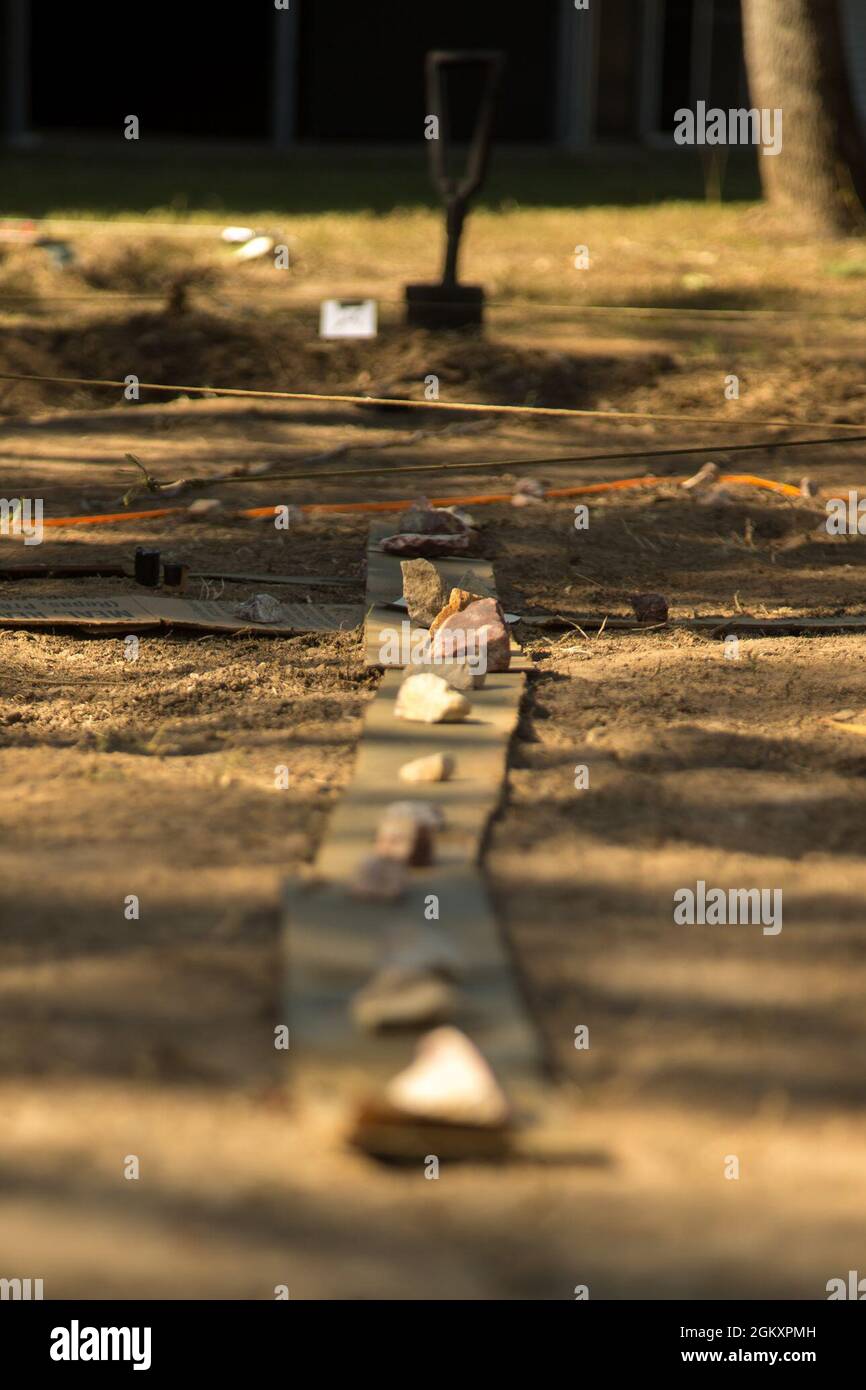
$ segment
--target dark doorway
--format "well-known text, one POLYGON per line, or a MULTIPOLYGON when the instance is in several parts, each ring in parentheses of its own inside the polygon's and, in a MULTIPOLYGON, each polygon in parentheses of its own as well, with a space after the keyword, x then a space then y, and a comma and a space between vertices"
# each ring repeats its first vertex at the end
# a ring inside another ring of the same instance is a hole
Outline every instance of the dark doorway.
POLYGON ((424 96, 424 55, 429 49, 492 48, 505 50, 507 57, 496 127, 498 138, 516 142, 546 141, 553 135, 554 105, 553 75, 557 6, 549 4, 528 8, 504 5, 497 0, 437 0, 432 4, 411 4, 404 0, 376 0, 376 4, 350 5, 343 0, 300 0, 301 49, 299 135, 314 140, 405 142, 422 139, 426 112, 424 96))
POLYGON ((600 11, 600 31, 598 43, 598 73, 596 131, 600 138, 628 140, 637 135, 638 115, 638 48, 641 36, 641 17, 637 0, 606 0, 600 11))
POLYGON ((661 112, 660 129, 670 131, 674 130, 676 110, 692 107, 692 64, 693 0, 666 0, 664 15, 661 112))
POLYGON ((148 4, 130 8, 103 0, 91 0, 82 5, 32 3, 32 124, 36 130, 115 132, 122 139, 124 116, 138 115, 143 139, 149 134, 236 139, 268 139, 270 132, 270 103, 274 13, 272 5, 247 5, 238 10, 178 3, 174 0, 148 0, 148 4))

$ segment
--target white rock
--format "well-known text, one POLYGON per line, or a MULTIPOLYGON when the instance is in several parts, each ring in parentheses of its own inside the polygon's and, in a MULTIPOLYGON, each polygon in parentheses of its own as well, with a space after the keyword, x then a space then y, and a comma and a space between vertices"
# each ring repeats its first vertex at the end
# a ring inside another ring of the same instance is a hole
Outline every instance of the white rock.
POLYGON ((386 1086, 385 1097, 391 1106, 406 1114, 449 1123, 494 1127, 504 1124, 510 1116, 508 1101, 489 1065, 479 1050, 464 1033, 453 1027, 440 1027, 420 1039, 414 1060, 386 1086))
POLYGON ((434 674, 419 674, 408 677, 401 685, 394 706, 395 717, 415 722, 433 723, 442 722, 459 722, 465 719, 471 711, 471 704, 460 692, 452 688, 447 681, 434 674))
POLYGON ((220 235, 222 240, 229 243, 244 243, 253 239, 255 233, 253 229, 239 226, 227 226, 222 231, 220 235))
POLYGON ((264 257, 275 247, 272 237, 262 235, 255 237, 239 247, 233 254, 235 259, 245 261, 264 257))
POLYGON ((455 768, 455 760, 453 756, 446 754, 434 754, 407 762, 400 768, 399 775, 401 780, 409 782, 429 782, 444 781, 452 778, 455 768))

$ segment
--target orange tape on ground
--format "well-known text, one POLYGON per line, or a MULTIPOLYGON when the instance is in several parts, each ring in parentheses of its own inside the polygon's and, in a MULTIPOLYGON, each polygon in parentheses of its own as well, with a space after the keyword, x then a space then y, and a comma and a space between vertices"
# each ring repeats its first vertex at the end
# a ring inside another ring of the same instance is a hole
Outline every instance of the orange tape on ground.
MULTIPOLYGON (((683 484, 684 477, 644 476, 547 490, 543 497, 552 499, 606 493, 642 487, 683 484)), ((44 519, 43 526, 56 528, 77 526, 119 524, 160 518, 187 513, 187 507, 174 507, 150 510, 44 519)), ((370 513, 398 512, 411 507, 416 499, 402 499, 393 501, 322 503, 301 505, 298 510, 310 514, 347 513, 355 512, 370 513)), ((794 497, 801 496, 797 486, 748 474, 720 475, 719 483, 755 487, 794 497)), ((512 492, 444 497, 430 499, 434 506, 506 504, 511 501, 512 492)), ((239 517, 255 519, 273 515, 281 503, 223 513, 226 518, 239 517)))
POLYGON ((186 511, 184 507, 174 507, 146 511, 126 512, 110 514, 99 514, 43 519, 42 528, 86 525, 94 525, 129 522, 133 520, 158 518, 186 511))

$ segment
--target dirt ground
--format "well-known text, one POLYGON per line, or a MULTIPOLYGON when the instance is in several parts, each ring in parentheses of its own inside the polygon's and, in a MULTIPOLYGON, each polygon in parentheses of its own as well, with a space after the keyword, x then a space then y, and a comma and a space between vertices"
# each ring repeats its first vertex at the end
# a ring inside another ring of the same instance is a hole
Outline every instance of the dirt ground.
MULTIPOLYGON (((356 633, 268 638, 142 634, 137 662, 117 638, 0 629, 0 1271, 44 1278, 47 1297, 271 1298, 280 1283, 296 1298, 572 1298, 579 1283, 595 1298, 824 1297, 826 1280, 861 1266, 866 1239, 864 1073, 866 741, 842 727, 866 711, 862 636, 742 638, 735 660, 718 640, 681 631, 586 633, 580 618, 629 614, 631 592, 662 591, 673 614, 864 614, 865 537, 832 539, 820 530, 824 497, 859 484, 863 446, 789 448, 785 441, 813 433, 801 428, 765 431, 775 451, 745 456, 748 470, 790 482, 809 474, 822 492, 811 505, 737 487, 704 502, 670 485, 590 502, 589 529, 575 530, 573 501, 476 509, 504 603, 515 612, 559 614, 565 628, 519 630, 535 666, 485 864, 492 895, 572 1118, 579 1162, 444 1169, 439 1180, 370 1164, 340 1144, 340 1115, 315 1126, 297 1109, 272 1036, 282 1010, 279 885, 313 855, 329 811, 350 777, 364 706, 376 689, 356 633), (711 885, 782 888, 784 929, 674 925, 671 895, 701 878, 711 885), (130 1154, 140 1157, 140 1181, 122 1176, 130 1154), (590 1050, 574 1049, 575 1028, 589 1026, 590 1050), (140 897, 140 920, 125 920, 127 895, 140 897), (576 767, 589 768, 589 788, 575 789, 576 767)), ((305 389, 421 392, 425 370, 442 373, 444 397, 727 416, 730 426, 635 420, 491 420, 329 405, 185 398, 128 404, 83 387, 62 400, 39 385, 6 385, 1 451, 3 495, 44 497, 47 517, 114 510, 139 477, 123 456, 132 451, 161 483, 263 462, 309 473, 302 480, 213 482, 190 494, 223 499, 222 517, 50 530, 38 549, 2 541, 3 563, 130 562, 136 544, 150 544, 197 570, 318 575, 307 587, 271 591, 296 601, 361 602, 366 520, 356 513, 302 519, 287 532, 230 517, 231 507, 507 491, 525 458, 668 449, 715 442, 722 470, 745 466, 723 450, 750 417, 854 421, 862 410, 866 343, 855 324, 831 337, 767 325, 741 402, 724 402, 722 381, 756 346, 739 325, 715 324, 699 337, 680 320, 641 333, 601 327, 587 339, 543 314, 514 331, 503 322, 483 344, 436 343, 387 327, 372 353, 317 343, 288 322, 284 351, 300 353, 305 389), (394 471, 444 461, 456 467, 438 475, 394 471), (326 474, 368 467, 358 480, 326 474), (347 445, 368 451, 317 459, 347 445)), ((208 343, 218 339, 234 380, 277 389, 286 379, 272 322, 234 318, 236 337, 198 311, 95 321, 92 308, 12 321, 0 365, 10 370, 221 384, 208 343)), ((702 461, 671 458, 553 463, 531 470, 551 487, 647 473, 678 478, 702 461)), ((192 591, 241 598, 266 586, 194 582, 192 591)), ((132 580, 91 580, 87 592, 134 592, 132 580)), ((61 581, 27 582, 27 594, 64 592, 61 581)), ((0 602, 25 586, 0 582, 0 602)))

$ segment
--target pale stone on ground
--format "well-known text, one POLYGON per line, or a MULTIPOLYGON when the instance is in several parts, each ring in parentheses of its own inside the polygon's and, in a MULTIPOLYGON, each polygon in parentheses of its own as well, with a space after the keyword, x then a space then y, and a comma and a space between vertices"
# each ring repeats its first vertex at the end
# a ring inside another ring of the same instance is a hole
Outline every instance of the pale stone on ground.
POLYGON ((394 708, 395 716, 409 721, 426 723, 449 722, 459 722, 465 719, 471 711, 471 704, 464 696, 450 686, 442 677, 432 674, 419 674, 408 677, 402 684, 398 692, 394 708))
POLYGON ((403 765, 400 769, 399 775, 401 780, 409 782, 432 782, 448 780, 453 774, 455 767, 455 760, 451 755, 443 754, 435 754, 413 760, 403 765))
POLYGON ((385 1091, 385 1098, 393 1107, 407 1115, 450 1123, 483 1126, 501 1126, 510 1118, 508 1101, 488 1063, 474 1043, 455 1027, 440 1027, 420 1039, 415 1057, 408 1067, 391 1080, 385 1091))

